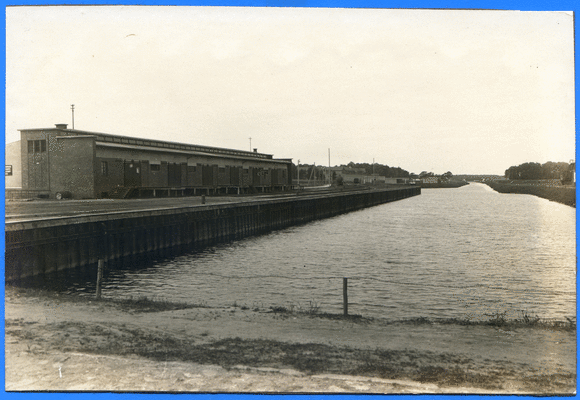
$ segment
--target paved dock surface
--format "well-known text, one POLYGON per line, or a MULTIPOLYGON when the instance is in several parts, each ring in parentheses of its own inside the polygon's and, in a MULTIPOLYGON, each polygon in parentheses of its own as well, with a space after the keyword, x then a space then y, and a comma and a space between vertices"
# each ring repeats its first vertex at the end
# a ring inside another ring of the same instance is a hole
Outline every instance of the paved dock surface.
MULTIPOLYGON (((77 216, 103 214, 114 212, 155 210, 173 208, 193 207, 202 205, 202 196, 191 196, 189 197, 151 198, 143 199, 97 199, 75 200, 44 200, 40 199, 5 201, 5 222, 17 222, 40 219, 77 216)), ((294 191, 290 192, 246 195, 205 196, 205 205, 231 204, 249 202, 276 200, 289 198, 316 196, 334 193, 358 192, 376 189, 381 190, 398 190, 406 186, 398 185, 394 187, 379 187, 373 188, 366 186, 345 187, 340 189, 314 188, 304 190, 298 193, 294 191)))
MULTIPOLYGON (((91 214, 100 214, 123 211, 136 211, 154 209, 189 207, 202 205, 202 200, 200 196, 190 197, 160 198, 148 199, 122 199, 72 200, 60 200, 9 201, 5 203, 5 216, 7 222, 51 217, 76 216, 91 214)), ((277 199, 296 195, 294 194, 282 194, 278 195, 238 196, 206 196, 204 204, 208 205, 260 201, 271 199, 277 199)))
MULTIPOLYGON (((13 222, 38 219, 101 214, 126 211, 139 211, 189 207, 202 205, 202 196, 190 196, 186 197, 151 198, 143 199, 97 199, 75 200, 44 200, 40 199, 5 201, 5 214, 6 222, 13 222)), ((286 198, 294 198, 298 195, 303 198, 307 196, 337 193, 368 191, 370 187, 351 187, 338 189, 308 189, 300 192, 268 193, 263 194, 243 195, 205 196, 205 205, 229 204, 260 201, 275 200, 286 198)))

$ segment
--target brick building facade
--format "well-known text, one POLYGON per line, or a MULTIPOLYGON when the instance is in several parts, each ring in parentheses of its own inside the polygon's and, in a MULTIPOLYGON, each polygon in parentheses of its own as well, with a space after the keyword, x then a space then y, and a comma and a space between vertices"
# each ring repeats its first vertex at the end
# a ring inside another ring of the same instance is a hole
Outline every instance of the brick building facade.
POLYGON ((54 128, 20 130, 22 190, 35 191, 49 197, 96 198, 136 196, 164 196, 198 194, 260 192, 289 189, 292 159, 274 159, 272 155, 255 152, 195 145, 68 129, 65 124, 59 124, 54 128))

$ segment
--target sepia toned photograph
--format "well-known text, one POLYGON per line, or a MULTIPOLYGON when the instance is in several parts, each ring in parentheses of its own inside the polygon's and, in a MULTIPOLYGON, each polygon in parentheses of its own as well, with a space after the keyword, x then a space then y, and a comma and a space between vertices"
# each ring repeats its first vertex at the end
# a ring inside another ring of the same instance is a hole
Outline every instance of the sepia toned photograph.
POLYGON ((5 392, 231 393, 282 394, 447 394, 571 396, 577 392, 574 11, 158 6, 78 6, 6 6, 5 209, 5 392))

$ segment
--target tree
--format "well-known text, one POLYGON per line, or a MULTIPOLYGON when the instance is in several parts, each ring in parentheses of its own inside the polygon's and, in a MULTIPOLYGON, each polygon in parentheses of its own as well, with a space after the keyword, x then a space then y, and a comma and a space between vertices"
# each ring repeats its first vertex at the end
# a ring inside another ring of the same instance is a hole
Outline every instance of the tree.
POLYGON ((505 177, 511 180, 529 180, 552 179, 559 179, 569 168, 569 163, 560 163, 548 162, 542 165, 534 162, 527 162, 529 163, 524 163, 517 166, 512 166, 505 171, 505 177))
POLYGON ((573 182, 574 180, 575 166, 575 162, 573 161, 572 160, 567 169, 567 170, 562 173, 561 180, 563 184, 569 184, 573 182))
POLYGON ((351 161, 346 165, 341 165, 346 168, 345 172, 349 174, 349 169, 352 172, 356 171, 356 173, 363 173, 366 175, 370 175, 372 174, 380 176, 391 177, 409 177, 409 172, 399 167, 389 167, 388 165, 384 165, 376 163, 372 164, 366 163, 355 163, 351 161), (360 172, 357 170, 363 170, 360 172))
POLYGON ((542 171, 542 179, 560 179, 568 170, 570 164, 563 162, 547 162, 541 165, 542 171))
POLYGON ((533 180, 541 179, 542 175, 542 171, 541 166, 539 163, 525 163, 520 166, 521 171, 522 170, 520 179, 533 180))

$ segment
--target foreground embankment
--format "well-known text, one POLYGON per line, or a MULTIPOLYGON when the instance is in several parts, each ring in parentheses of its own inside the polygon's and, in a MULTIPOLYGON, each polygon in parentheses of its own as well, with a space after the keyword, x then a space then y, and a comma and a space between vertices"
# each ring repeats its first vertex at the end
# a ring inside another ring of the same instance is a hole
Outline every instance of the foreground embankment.
POLYGON ((216 243, 230 241, 365 208, 418 195, 422 189, 416 187, 405 187, 306 195, 304 194, 236 203, 170 208, 88 214, 77 216, 35 218, 17 221, 8 220, 5 225, 6 237, 5 277, 8 282, 33 276, 96 264, 99 259, 112 263, 118 260, 137 259, 145 255, 168 256, 191 250, 197 250, 216 243))
POLYGON ((500 193, 528 194, 533 195, 570 206, 575 208, 576 201, 575 191, 575 187, 567 186, 552 186, 541 184, 529 184, 531 183, 522 184, 511 182, 503 182, 491 181, 485 183, 496 191, 500 193))
POLYGON ((505 322, 482 325, 455 322, 449 323, 426 320, 394 321, 313 313, 309 310, 289 312, 273 307, 252 309, 242 305, 218 308, 145 300, 93 299, 47 292, 19 289, 7 286, 5 300, 5 377, 6 391, 151 391, 174 392, 271 392, 423 393, 572 394, 576 388, 576 325, 545 325, 538 321, 505 322))

